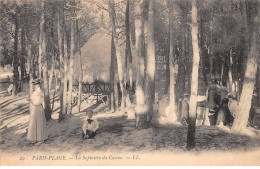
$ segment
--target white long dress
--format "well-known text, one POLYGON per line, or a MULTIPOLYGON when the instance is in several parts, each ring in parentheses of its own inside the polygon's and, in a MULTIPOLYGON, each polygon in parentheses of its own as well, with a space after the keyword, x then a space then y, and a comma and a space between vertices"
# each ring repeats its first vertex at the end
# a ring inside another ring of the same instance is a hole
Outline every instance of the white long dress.
POLYGON ((47 139, 46 122, 44 110, 42 105, 43 99, 43 95, 40 88, 37 88, 33 93, 31 97, 32 108, 30 116, 28 131, 27 135, 27 139, 31 141, 43 141, 47 139))

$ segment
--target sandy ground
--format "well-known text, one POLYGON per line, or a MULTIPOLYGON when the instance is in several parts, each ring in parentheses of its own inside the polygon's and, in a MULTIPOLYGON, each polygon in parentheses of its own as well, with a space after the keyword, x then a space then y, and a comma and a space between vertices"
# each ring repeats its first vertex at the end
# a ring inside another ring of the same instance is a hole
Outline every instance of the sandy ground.
MULTIPOLYGON (((86 117, 84 112, 76 112, 76 107, 73 107, 73 113, 67 116, 64 121, 58 123, 59 102, 55 101, 52 117, 53 119, 47 122, 49 137, 47 143, 37 144, 31 144, 26 139, 26 130, 28 127, 29 114, 28 107, 28 91, 23 91, 15 97, 7 95, 1 91, 0 106, 1 113, 0 118, 0 144, 1 154, 9 154, 5 157, 17 156, 34 153, 49 154, 56 154, 59 152, 68 153, 74 157, 83 153, 102 152, 102 154, 111 152, 120 154, 126 152, 144 154, 143 159, 152 155, 162 156, 159 154, 178 155, 175 159, 182 157, 183 154, 190 155, 198 153, 202 155, 195 158, 201 158, 207 154, 212 155, 216 155, 215 151, 221 154, 231 154, 230 158, 237 154, 237 152, 244 153, 242 156, 257 151, 256 155, 248 156, 247 158, 257 159, 252 161, 244 159, 245 162, 252 162, 249 164, 260 164, 260 131, 253 128, 248 128, 246 134, 233 133, 228 127, 210 126, 198 126, 196 129, 196 147, 190 153, 186 149, 187 126, 183 126, 179 124, 173 124, 162 118, 149 129, 139 130, 135 129, 135 120, 127 118, 126 112, 117 112, 113 113, 108 110, 108 105, 100 104, 94 104, 83 102, 82 107, 82 111, 89 109, 93 109, 96 113, 95 117, 99 120, 100 127, 97 132, 97 136, 93 139, 85 140, 81 138, 82 119, 86 117)), ((181 160, 177 161, 173 164, 189 165, 181 160)), ((225 158, 228 165, 232 165, 231 160, 225 158)), ((3 155, 0 163, 3 163, 3 155)), ((155 162, 151 160, 151 164, 155 162)), ((97 165, 102 164, 97 162, 97 165)), ((170 160, 169 163, 174 162, 170 160)))

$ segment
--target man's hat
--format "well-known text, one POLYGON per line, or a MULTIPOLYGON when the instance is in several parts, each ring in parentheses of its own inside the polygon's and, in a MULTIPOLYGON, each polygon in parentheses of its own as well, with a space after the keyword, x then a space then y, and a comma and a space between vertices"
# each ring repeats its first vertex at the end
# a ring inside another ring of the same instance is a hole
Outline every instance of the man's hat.
POLYGON ((35 78, 32 82, 34 85, 42 83, 41 82, 41 81, 38 77, 36 80, 35 78))

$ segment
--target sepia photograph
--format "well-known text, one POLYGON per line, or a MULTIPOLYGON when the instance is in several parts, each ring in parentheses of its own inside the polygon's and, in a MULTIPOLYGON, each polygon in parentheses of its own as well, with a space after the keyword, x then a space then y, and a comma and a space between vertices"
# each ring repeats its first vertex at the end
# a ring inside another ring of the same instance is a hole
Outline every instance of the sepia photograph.
POLYGON ((260 166, 260 14, 260 0, 0 0, 0 166, 260 166))

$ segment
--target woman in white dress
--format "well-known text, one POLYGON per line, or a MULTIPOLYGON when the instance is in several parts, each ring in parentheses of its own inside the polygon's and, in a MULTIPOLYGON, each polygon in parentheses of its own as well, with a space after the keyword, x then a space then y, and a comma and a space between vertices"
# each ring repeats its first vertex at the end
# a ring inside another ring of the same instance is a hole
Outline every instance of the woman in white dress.
POLYGON ((35 89, 30 98, 30 103, 32 104, 30 114, 29 126, 28 129, 27 138, 29 141, 38 142, 42 142, 46 140, 48 138, 46 128, 46 122, 44 110, 44 99, 43 94, 41 90, 40 83, 40 79, 37 79, 33 81, 35 88, 35 89))

